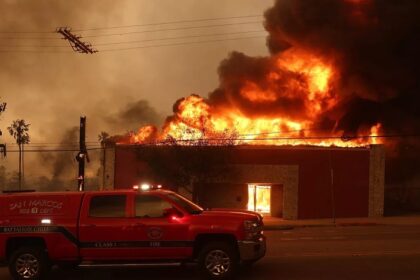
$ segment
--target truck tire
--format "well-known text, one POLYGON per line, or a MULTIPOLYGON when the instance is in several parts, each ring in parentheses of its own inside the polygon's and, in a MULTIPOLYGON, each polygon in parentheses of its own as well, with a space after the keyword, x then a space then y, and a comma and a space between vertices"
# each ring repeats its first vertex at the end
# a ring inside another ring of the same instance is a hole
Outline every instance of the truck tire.
POLYGON ((9 261, 9 270, 13 278, 17 280, 38 280, 43 279, 48 272, 50 268, 48 258, 46 254, 42 248, 26 247, 22 247, 12 253, 11 257, 9 261))
POLYGON ((198 267, 202 276, 207 279, 212 279, 223 280, 232 278, 237 267, 238 262, 238 258, 233 246, 226 242, 212 242, 205 245, 201 250, 198 257, 198 267))

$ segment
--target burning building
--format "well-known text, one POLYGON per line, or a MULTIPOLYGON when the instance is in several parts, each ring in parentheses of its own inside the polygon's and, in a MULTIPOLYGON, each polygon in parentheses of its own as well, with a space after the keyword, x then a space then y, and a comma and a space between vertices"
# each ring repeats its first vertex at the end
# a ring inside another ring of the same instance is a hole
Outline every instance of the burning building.
POLYGON ((258 146, 254 145, 230 146, 172 146, 116 145, 106 149, 104 177, 104 187, 108 189, 119 188, 126 189, 144 182, 158 182, 173 187, 180 192, 190 196, 197 202, 207 208, 224 208, 247 209, 278 217, 289 219, 300 219, 342 217, 367 217, 382 216, 384 207, 384 150, 382 145, 373 145, 369 147, 351 148, 303 146, 258 146))
POLYGON ((271 55, 265 57, 251 57, 235 51, 219 66, 220 85, 205 98, 194 94, 178 100, 173 107, 173 115, 168 117, 161 129, 153 125, 144 126, 137 131, 115 139, 115 145, 106 150, 104 177, 105 187, 125 188, 137 183, 140 179, 169 181, 171 173, 173 183, 179 176, 185 179, 176 186, 187 186, 195 199, 208 207, 232 207, 253 209, 288 218, 310 218, 364 216, 382 215, 384 191, 384 150, 394 164, 387 176, 391 180, 405 180, 418 174, 418 169, 410 168, 404 179, 398 178, 405 166, 419 166, 419 139, 410 137, 420 128, 418 91, 419 40, 413 35, 419 27, 418 14, 420 4, 414 1, 340 0, 278 0, 265 14, 265 27, 269 34, 267 43, 271 55))

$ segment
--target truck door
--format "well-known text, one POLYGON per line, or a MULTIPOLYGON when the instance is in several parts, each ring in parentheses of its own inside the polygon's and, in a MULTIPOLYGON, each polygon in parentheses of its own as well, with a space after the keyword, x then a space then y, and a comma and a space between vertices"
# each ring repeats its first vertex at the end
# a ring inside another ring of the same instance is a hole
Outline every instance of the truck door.
POLYGON ((109 193, 86 195, 82 206, 79 229, 80 253, 83 260, 96 260, 119 259, 125 259, 130 256, 130 252, 123 242, 131 237, 132 232, 128 230, 132 220, 129 216, 132 206, 130 208, 127 194, 121 193, 109 193))
POLYGON ((139 256, 149 259, 161 258, 165 259, 182 259, 192 256, 192 241, 189 240, 188 233, 189 224, 188 217, 183 215, 173 204, 160 195, 146 192, 134 195, 134 216, 133 220, 136 225, 135 231, 137 236, 141 237, 141 249, 137 250, 139 256))

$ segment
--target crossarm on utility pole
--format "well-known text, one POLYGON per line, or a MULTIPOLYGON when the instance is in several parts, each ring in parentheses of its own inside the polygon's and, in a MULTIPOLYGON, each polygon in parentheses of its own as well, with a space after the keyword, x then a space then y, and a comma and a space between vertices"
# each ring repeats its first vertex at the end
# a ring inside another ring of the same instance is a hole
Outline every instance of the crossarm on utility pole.
POLYGON ((72 34, 71 29, 67 27, 59 27, 56 32, 62 35, 63 35, 63 39, 68 40, 73 50, 77 52, 88 54, 92 54, 98 52, 97 50, 93 49, 91 44, 89 43, 84 42, 80 40, 83 37, 72 34))

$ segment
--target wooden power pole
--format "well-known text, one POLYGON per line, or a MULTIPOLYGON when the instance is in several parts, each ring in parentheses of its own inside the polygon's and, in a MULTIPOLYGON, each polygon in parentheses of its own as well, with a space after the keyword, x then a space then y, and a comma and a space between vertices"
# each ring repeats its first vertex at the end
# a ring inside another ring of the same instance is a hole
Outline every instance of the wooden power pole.
POLYGON ((80 138, 79 142, 80 146, 80 150, 76 158, 79 164, 78 181, 78 191, 84 191, 85 187, 85 158, 87 157, 86 140, 85 142, 86 132, 86 117, 81 117, 80 120, 80 138))

